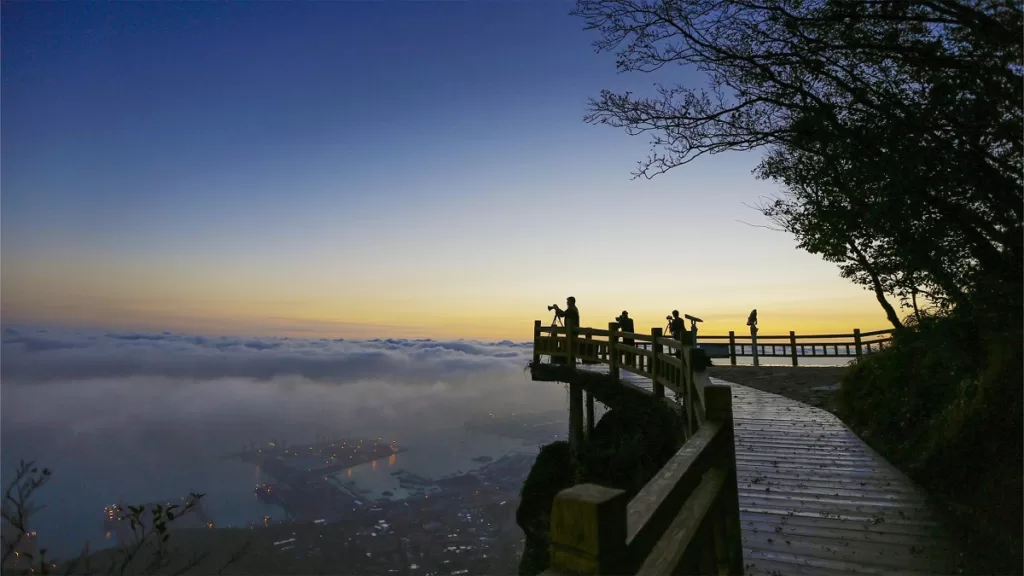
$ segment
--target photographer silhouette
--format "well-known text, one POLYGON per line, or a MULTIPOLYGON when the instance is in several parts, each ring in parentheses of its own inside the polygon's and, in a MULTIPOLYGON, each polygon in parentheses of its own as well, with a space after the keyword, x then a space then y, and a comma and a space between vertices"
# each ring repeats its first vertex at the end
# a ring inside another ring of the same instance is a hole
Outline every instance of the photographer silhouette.
POLYGON ((580 325, 579 311, 575 304, 576 299, 570 295, 566 300, 567 307, 564 311, 556 304, 548 306, 548 310, 554 310, 556 318, 562 319, 566 327, 570 327, 578 329, 580 325))

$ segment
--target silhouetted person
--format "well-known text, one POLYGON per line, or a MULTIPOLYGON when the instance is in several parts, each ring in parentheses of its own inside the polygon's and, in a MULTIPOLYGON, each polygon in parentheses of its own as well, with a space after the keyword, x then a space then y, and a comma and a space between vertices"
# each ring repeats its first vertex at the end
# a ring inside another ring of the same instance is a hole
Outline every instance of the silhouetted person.
POLYGON ((670 322, 670 329, 672 338, 677 340, 682 341, 685 330, 685 324, 683 318, 681 318, 678 310, 673 310, 670 322))
POLYGON ((574 297, 570 296, 566 300, 567 307, 564 311, 557 306, 557 304, 553 306, 557 317, 562 319, 566 327, 571 327, 577 329, 580 327, 580 320, 578 308, 576 306, 574 297))
MULTIPOLYGON (((672 338, 680 342, 685 345, 691 345, 689 333, 686 331, 684 319, 680 317, 680 314, 678 310, 673 310, 670 322, 670 329, 672 338)), ((676 356, 682 360, 682 349, 678 350, 676 356)))
MULTIPOLYGON (((619 328, 621 332, 635 333, 634 323, 632 319, 628 317, 628 312, 624 310, 616 320, 619 324, 619 328)), ((626 345, 632 346, 636 343, 633 338, 623 338, 622 343, 626 345)))
MULTIPOLYGON (((554 309, 556 317, 562 319, 566 328, 571 328, 578 331, 580 324, 579 312, 575 304, 575 298, 571 296, 566 299, 567 308, 564 311, 556 304, 549 306, 549 310, 554 309)), ((552 358, 552 364, 563 364, 568 363, 568 358, 564 356, 552 358)))
MULTIPOLYGON (((628 312, 623 310, 620 316, 615 319, 619 324, 620 331, 626 333, 635 333, 635 329, 633 319, 628 317, 628 312)), ((624 354, 626 363, 630 366, 634 366, 635 355, 628 352, 624 354)), ((635 346, 635 339, 628 337, 621 340, 622 344, 626 346, 635 346)))

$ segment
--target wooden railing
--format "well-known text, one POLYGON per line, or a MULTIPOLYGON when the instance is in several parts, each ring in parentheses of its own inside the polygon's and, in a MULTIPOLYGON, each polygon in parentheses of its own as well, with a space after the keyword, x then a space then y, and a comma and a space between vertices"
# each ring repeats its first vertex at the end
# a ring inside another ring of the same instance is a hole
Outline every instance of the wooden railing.
MULTIPOLYGON (((789 357, 793 366, 798 366, 798 358, 805 357, 821 358, 832 357, 858 357, 880 351, 892 341, 892 329, 863 332, 855 328, 851 334, 823 334, 799 335, 792 331, 787 335, 757 335, 756 340, 757 357, 789 357)), ((733 330, 726 336, 711 335, 698 337, 698 345, 726 341, 731 364, 735 366, 737 357, 753 356, 755 348, 754 338, 749 335, 737 335, 733 330)))
MULTIPOLYGON (((799 358, 827 358, 846 357, 855 358, 880 351, 892 342, 893 329, 887 329, 865 332, 855 329, 849 334, 819 334, 799 335, 792 331, 787 335, 757 335, 756 344, 750 335, 737 335, 733 330, 727 335, 698 335, 697 347, 708 349, 709 357, 730 358, 731 365, 737 365, 737 358, 754 356, 755 347, 759 358, 790 358, 793 366, 799 366, 799 358), (711 346, 722 347, 720 353, 711 346)), ((612 324, 608 330, 581 327, 578 331, 576 357, 585 363, 608 362, 608 339, 612 324)), ((650 335, 619 332, 619 340, 632 339, 635 343, 638 365, 633 366, 643 369, 654 353, 654 338, 662 338, 666 342, 675 343, 662 346, 678 346, 678 341, 663 337, 662 329, 654 328, 650 335)), ((564 336, 565 327, 545 327, 535 321, 535 359, 538 340, 543 337, 564 336)), ((554 343, 556 355, 566 357, 561 343, 554 343)), ((545 348, 540 355, 548 355, 549 350, 545 348)))
POLYGON ((653 328, 650 335, 618 331, 618 323, 609 323, 608 329, 578 328, 569 336, 567 327, 546 327, 535 320, 533 361, 538 364, 543 356, 550 356, 553 364, 563 362, 574 366, 577 359, 584 364, 608 364, 611 377, 618 378, 620 371, 628 371, 651 380, 654 397, 664 397, 666 388, 676 393, 684 407, 688 434, 692 435, 700 425, 704 411, 697 406, 703 406, 703 389, 710 382, 703 372, 697 373, 692 368, 691 356, 694 352, 691 346, 684 346, 680 341, 662 336, 662 328, 653 328))
POLYGON ((537 321, 534 328, 534 363, 546 356, 575 368, 576 362, 608 364, 611 375, 617 378, 621 369, 652 379, 654 396, 664 396, 665 387, 677 392, 686 416, 688 439, 671 459, 631 500, 625 491, 591 484, 579 484, 557 494, 551 516, 551 563, 546 575, 579 574, 742 574, 743 568, 730 387, 712 385, 704 370, 693 370, 695 353, 692 347, 662 336, 660 328, 653 329, 651 335, 619 332, 617 324, 611 322, 608 329, 544 327, 537 321))

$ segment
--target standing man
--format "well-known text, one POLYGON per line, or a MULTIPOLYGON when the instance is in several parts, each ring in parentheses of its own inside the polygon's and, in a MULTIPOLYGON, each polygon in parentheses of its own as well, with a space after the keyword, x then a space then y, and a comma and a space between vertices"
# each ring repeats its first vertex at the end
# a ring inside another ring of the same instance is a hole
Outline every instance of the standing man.
POLYGON ((673 340, 674 339, 684 342, 684 334, 686 333, 684 320, 681 318, 678 310, 673 310, 670 322, 670 329, 673 340))
POLYGON ((569 296, 566 300, 567 307, 564 311, 559 308, 557 304, 552 305, 553 308, 557 317, 562 319, 566 327, 571 327, 575 329, 578 329, 580 325, 579 311, 575 304, 576 300, 573 296, 569 296))
MULTIPOLYGON (((567 307, 564 311, 556 304, 549 306, 549 310, 553 309, 557 318, 561 318, 564 324, 568 331, 573 333, 573 338, 580 326, 580 321, 579 312, 575 304, 575 297, 569 296, 566 300, 567 307)), ((566 363, 569 359, 563 356, 552 359, 552 363, 566 363)))
MULTIPOLYGON (((615 319, 619 324, 620 332, 631 333, 629 334, 635 333, 635 329, 633 319, 630 318, 627 311, 623 310, 620 316, 615 319)), ((635 355, 630 353, 625 353, 625 359, 627 364, 634 367, 635 355)), ((635 340, 632 338, 623 338, 621 341, 624 346, 635 346, 635 340)))
MULTIPOLYGON (((693 342, 689 342, 691 338, 685 328, 685 323, 678 310, 673 310, 669 326, 671 332, 672 338, 687 346, 693 342)), ((679 349, 676 354, 678 358, 682 359, 682 349, 679 349)))

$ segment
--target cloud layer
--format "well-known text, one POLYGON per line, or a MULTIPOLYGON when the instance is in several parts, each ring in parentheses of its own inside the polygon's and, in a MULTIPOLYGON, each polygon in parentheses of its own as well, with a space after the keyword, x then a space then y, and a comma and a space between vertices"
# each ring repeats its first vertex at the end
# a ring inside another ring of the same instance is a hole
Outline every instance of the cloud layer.
POLYGON ((137 502, 198 490, 211 493, 210 507, 220 522, 246 522, 264 513, 252 508, 253 471, 240 464, 225 464, 222 456, 252 441, 285 440, 292 444, 312 441, 317 434, 335 437, 388 437, 410 448, 409 455, 460 453, 464 423, 494 413, 560 409, 566 404, 564 387, 531 381, 524 369, 532 351, 527 343, 423 340, 378 340, 362 341, 274 338, 215 338, 168 333, 94 333, 10 327, 3 330, 0 375, 3 474, 8 474, 19 458, 34 459, 56 471, 38 525, 55 549, 69 552, 84 539, 97 537, 99 509, 120 498, 137 502))
POLYGON ((530 343, 420 340, 369 340, 207 337, 165 333, 103 333, 59 332, 18 327, 4 329, 0 370, 4 381, 20 383, 57 380, 149 376, 206 380, 233 377, 267 380, 277 377, 298 376, 313 380, 343 383, 368 378, 407 382, 427 382, 439 379, 459 379, 469 374, 524 368, 530 354, 530 343))

